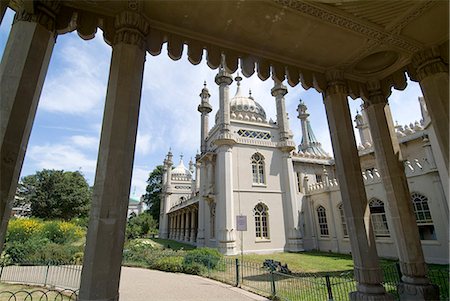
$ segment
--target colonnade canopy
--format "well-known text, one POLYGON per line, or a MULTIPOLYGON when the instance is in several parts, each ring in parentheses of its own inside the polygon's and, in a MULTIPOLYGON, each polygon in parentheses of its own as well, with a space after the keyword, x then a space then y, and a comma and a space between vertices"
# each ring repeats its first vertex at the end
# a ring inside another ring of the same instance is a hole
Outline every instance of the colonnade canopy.
MULTIPOLYGON (((300 82, 304 88, 315 87, 320 93, 326 89, 328 70, 339 70, 343 72, 352 97, 365 97, 364 83, 370 80, 377 80, 385 87, 403 89, 405 85, 405 70, 414 80, 414 73, 409 66, 414 53, 432 46, 448 65, 448 39, 449 1, 340 1, 326 0, 313 2, 292 0, 240 1, 133 1, 75 0, 61 2, 60 12, 57 17, 56 30, 60 33, 77 30, 82 38, 88 39, 93 37, 98 27, 103 29, 106 42, 112 41, 114 33, 114 17, 124 10, 136 11, 145 17, 150 26, 145 45, 148 52, 153 55, 160 54, 163 43, 168 42, 168 55, 175 60, 180 59, 186 49, 190 63, 197 64, 205 57, 210 68, 218 68, 224 53, 226 67, 233 72, 240 66, 244 75, 249 76, 256 72, 263 81, 272 75, 279 80, 287 79, 292 87, 300 82)), ((38 2, 24 1, 26 9, 33 10, 38 2)), ((12 0, 9 5, 16 9, 22 1, 12 0)))

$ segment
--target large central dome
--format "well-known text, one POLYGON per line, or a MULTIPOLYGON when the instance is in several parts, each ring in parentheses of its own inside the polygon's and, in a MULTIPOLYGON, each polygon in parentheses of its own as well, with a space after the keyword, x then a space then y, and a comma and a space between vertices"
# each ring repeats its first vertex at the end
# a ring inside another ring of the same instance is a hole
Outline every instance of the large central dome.
POLYGON ((235 95, 230 101, 230 109, 231 119, 248 121, 266 123, 266 114, 264 110, 260 104, 254 100, 251 94, 247 97, 241 94, 240 81, 243 79, 238 75, 235 79, 237 83, 237 90, 235 95))

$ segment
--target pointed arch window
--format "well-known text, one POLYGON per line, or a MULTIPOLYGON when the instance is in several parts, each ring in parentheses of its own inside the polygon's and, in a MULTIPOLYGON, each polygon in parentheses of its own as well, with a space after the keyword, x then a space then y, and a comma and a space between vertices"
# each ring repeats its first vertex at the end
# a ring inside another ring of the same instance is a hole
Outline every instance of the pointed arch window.
POLYGON ((343 204, 341 203, 338 207, 340 214, 341 222, 343 233, 344 238, 347 238, 348 236, 348 232, 347 228, 346 221, 344 213, 343 204))
POLYGON ((257 153, 255 153, 251 158, 252 167, 253 183, 254 184, 265 184, 265 165, 264 158, 261 154, 257 153))
POLYGON ((255 224, 255 232, 256 238, 265 239, 269 239, 269 226, 268 228, 269 220, 268 208, 265 204, 261 203, 258 203, 255 207, 253 211, 254 211, 255 224))
POLYGON ((317 212, 319 228, 320 232, 320 236, 329 236, 329 231, 328 227, 326 214, 326 210, 323 206, 319 206, 316 210, 317 212))
POLYGON ((436 235, 430 209, 428 205, 428 198, 425 196, 416 192, 411 194, 411 198, 413 203, 415 216, 416 216, 416 222, 418 226, 419 230, 420 240, 436 240, 436 235))
POLYGON ((373 230, 376 237, 386 237, 390 236, 387 220, 385 212, 384 204, 385 203, 378 199, 373 199, 369 201, 369 206, 371 217, 373 230))

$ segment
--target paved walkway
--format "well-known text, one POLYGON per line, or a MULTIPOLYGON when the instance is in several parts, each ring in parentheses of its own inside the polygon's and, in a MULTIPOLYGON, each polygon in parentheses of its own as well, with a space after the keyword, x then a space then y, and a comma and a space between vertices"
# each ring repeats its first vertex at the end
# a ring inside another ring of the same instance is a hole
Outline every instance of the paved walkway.
POLYGON ((196 276, 178 273, 172 273, 136 268, 122 267, 120 290, 120 301, 150 301, 154 300, 163 301, 203 301, 261 301, 270 299, 262 297, 238 288, 212 280, 196 276))

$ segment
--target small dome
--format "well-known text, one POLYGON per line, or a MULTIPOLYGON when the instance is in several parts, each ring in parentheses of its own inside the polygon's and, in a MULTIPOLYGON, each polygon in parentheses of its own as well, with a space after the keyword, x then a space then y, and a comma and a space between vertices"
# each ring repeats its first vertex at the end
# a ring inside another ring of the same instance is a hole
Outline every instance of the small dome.
POLYGON ((177 177, 191 177, 192 175, 190 171, 186 168, 184 164, 181 155, 180 162, 172 171, 172 176, 177 177))
POLYGON ((265 111, 261 105, 253 99, 251 95, 247 97, 242 95, 240 87, 240 82, 242 79, 240 76, 236 77, 237 85, 237 90, 235 95, 230 101, 230 112, 233 119, 244 120, 256 122, 266 122, 266 115, 265 111))
POLYGON ((132 204, 137 204, 141 202, 140 198, 137 196, 134 195, 129 198, 129 203, 132 204))

